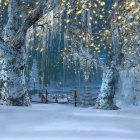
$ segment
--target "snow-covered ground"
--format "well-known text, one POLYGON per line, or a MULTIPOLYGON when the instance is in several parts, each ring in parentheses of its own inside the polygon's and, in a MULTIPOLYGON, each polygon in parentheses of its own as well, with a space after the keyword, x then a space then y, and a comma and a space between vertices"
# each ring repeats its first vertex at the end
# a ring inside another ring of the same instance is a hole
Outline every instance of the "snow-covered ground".
POLYGON ((51 104, 44 105, 42 104, 35 104, 31 107, 12 107, 0 106, 0 140, 140 140, 140 108, 138 107, 126 109, 115 111, 108 111, 96 110, 92 108, 81 108, 79 107, 75 108, 69 105, 51 104))

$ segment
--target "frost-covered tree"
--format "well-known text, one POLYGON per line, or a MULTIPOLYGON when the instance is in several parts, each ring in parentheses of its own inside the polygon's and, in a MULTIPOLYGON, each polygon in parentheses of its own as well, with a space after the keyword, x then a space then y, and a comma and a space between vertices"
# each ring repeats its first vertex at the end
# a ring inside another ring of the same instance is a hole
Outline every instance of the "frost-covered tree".
MULTIPOLYGON (((96 104, 96 108, 103 109, 117 109, 117 107, 113 101, 115 93, 115 86, 117 81, 118 75, 118 70, 123 66, 126 61, 124 59, 131 61, 128 57, 130 58, 134 57, 139 58, 138 54, 139 50, 138 46, 139 46, 139 0, 123 1, 116 1, 112 7, 111 15, 105 10, 108 10, 106 6, 108 1, 98 1, 100 0, 94 1, 87 0, 85 1, 78 1, 74 3, 70 0, 67 4, 66 12, 67 10, 66 29, 66 38, 68 39, 68 43, 70 47, 66 49, 65 57, 67 58, 67 55, 70 51, 72 54, 74 59, 80 61, 80 66, 81 64, 82 69, 86 69, 85 75, 88 75, 87 72, 90 68, 97 64, 98 66, 102 67, 103 71, 103 76, 101 88, 96 104), (102 54, 108 54, 102 62, 102 54), (110 51, 106 50, 103 50, 103 48, 110 48, 110 51), (100 6, 105 8, 99 8, 100 6)), ((134 61, 137 59, 133 59, 134 61)), ((66 1, 63 2, 66 3, 66 1)))
POLYGON ((139 25, 140 9, 140 2, 136 0, 126 0, 122 1, 120 0, 116 2, 115 2, 113 6, 112 14, 110 18, 111 19, 111 23, 112 43, 113 47, 112 54, 112 59, 108 69, 104 71, 103 77, 103 81, 100 94, 99 94, 97 107, 99 108, 103 108, 107 109, 111 107, 112 108, 113 110, 115 108, 110 106, 112 106, 112 100, 115 93, 115 84, 118 76, 118 70, 123 68, 127 62, 128 61, 130 61, 130 66, 134 66, 136 62, 139 63, 139 39, 140 41, 139 34, 139 29, 140 29, 139 25))
POLYGON ((122 50, 121 50, 124 55, 124 58, 122 63, 123 69, 120 66, 120 74, 121 74, 119 79, 123 80, 122 81, 121 84, 121 88, 124 90, 119 91, 119 95, 121 91, 121 93, 124 97, 125 98, 122 97, 123 102, 130 103, 134 102, 135 105, 139 101, 135 101, 139 98, 136 98, 139 96, 138 92, 135 92, 135 88, 140 84, 134 81, 139 78, 139 74, 136 72, 140 70, 136 68, 138 68, 139 67, 140 53, 139 49, 140 45, 140 38, 139 34, 140 26, 140 2, 137 0, 128 1, 130 0, 127 1, 119 1, 119 2, 114 4, 113 7, 114 10, 113 23, 115 26, 117 23, 119 30, 119 35, 121 40, 120 41, 122 45, 122 50))
POLYGON ((2 66, 1 75, 1 80, 2 78, 4 84, 3 85, 1 93, 2 94, 8 95, 7 102, 10 101, 9 103, 13 105, 22 105, 27 106, 31 104, 28 95, 27 90, 25 84, 25 80, 24 71, 26 64, 26 58, 25 39, 26 33, 30 26, 31 27, 43 14, 43 10, 46 6, 46 3, 42 0, 34 10, 30 9, 31 8, 33 3, 32 1, 24 0, 11 0, 9 1, 8 10, 8 22, 6 26, 3 31, 3 35, 0 40, 0 46, 2 66))
POLYGON ((68 4, 65 0, 63 4, 68 6, 63 10, 65 11, 67 16, 66 15, 65 23, 66 21, 65 29, 66 27, 65 37, 67 40, 67 46, 65 50, 64 51, 64 57, 67 61, 72 55, 73 61, 80 63, 80 67, 83 71, 83 72, 85 79, 88 79, 90 74, 92 71, 92 69, 97 69, 98 65, 99 66, 104 69, 103 70, 103 80, 101 88, 101 92, 98 99, 97 108, 107 109, 115 109, 116 107, 113 102, 114 90, 115 83, 114 80, 114 70, 111 65, 112 65, 113 60, 111 60, 111 56, 110 55, 112 50, 113 50, 111 46, 112 46, 111 41, 112 41, 109 23, 107 19, 108 19, 109 11, 110 6, 107 0, 99 0, 91 1, 93 0, 79 1, 75 1, 69 0, 68 4), (102 105, 100 103, 101 101, 102 105))

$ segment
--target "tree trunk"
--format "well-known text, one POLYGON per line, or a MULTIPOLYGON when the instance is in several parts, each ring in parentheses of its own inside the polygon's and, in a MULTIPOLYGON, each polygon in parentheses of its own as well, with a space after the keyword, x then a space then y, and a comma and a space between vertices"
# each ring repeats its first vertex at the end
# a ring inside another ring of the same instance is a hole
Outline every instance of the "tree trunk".
POLYGON ((115 69, 111 68, 106 68, 103 72, 102 84, 101 87, 100 91, 96 104, 96 108, 99 109, 111 110, 115 110, 119 108, 114 104, 113 100, 115 93, 115 86, 117 71, 115 69))
POLYGON ((117 72, 117 67, 122 64, 121 63, 123 56, 121 52, 122 50, 122 45, 121 45, 119 29, 118 25, 113 23, 113 21, 111 21, 111 25, 112 39, 112 44, 113 48, 112 50, 111 59, 109 56, 108 61, 108 67, 105 67, 103 71, 103 75, 101 88, 100 91, 96 104, 96 108, 99 109, 112 109, 110 110, 118 109, 118 108, 114 103, 113 101, 115 93, 115 85, 117 81, 119 74, 117 72))
POLYGON ((31 105, 30 100, 28 96, 28 93, 25 84, 24 67, 25 69, 26 56, 24 56, 25 54, 24 49, 16 50, 16 51, 11 49, 10 45, 9 48, 9 52, 6 53, 3 62, 4 62, 2 68, 1 76, 3 80, 4 84, 2 88, 1 95, 2 93, 3 97, 1 100, 1 104, 15 105, 20 106, 27 106, 31 105))
POLYGON ((4 54, 2 58, 2 63, 1 78, 3 82, 3 87, 1 88, 0 99, 0 104, 14 105, 21 106, 27 106, 31 105, 30 99, 29 99, 27 91, 25 84, 25 80, 24 71, 26 60, 26 56, 25 47, 21 47, 20 49, 15 49, 12 43, 12 41, 14 38, 20 26, 21 25, 17 24, 21 18, 20 19, 16 18, 18 17, 17 13, 18 13, 17 9, 19 8, 18 5, 18 0, 10 0, 9 3, 8 11, 8 15, 9 19, 4 31, 4 35, 3 39, 4 43, 5 46, 0 50, 4 54))

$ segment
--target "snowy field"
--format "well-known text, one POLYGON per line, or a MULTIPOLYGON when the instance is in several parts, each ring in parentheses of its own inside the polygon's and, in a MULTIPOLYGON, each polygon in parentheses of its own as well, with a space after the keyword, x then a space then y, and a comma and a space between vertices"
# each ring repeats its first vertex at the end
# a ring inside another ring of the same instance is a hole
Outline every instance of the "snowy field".
POLYGON ((115 111, 107 111, 95 110, 92 108, 81 108, 79 107, 75 108, 69 105, 51 104, 46 105, 40 104, 35 104, 31 107, 12 107, 0 106, 0 140, 140 140, 140 107, 126 109, 115 111))

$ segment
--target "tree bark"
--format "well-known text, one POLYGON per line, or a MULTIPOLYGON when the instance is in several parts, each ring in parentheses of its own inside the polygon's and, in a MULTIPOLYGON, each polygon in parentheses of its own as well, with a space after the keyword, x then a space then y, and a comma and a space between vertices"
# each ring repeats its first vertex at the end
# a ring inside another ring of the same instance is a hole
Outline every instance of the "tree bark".
POLYGON ((114 100, 115 90, 115 84, 116 80, 117 72, 115 69, 111 68, 106 68, 105 70, 104 68, 103 74, 102 83, 100 91, 96 104, 96 108, 98 109, 113 110, 119 109, 118 108, 114 103, 113 98, 114 100))

